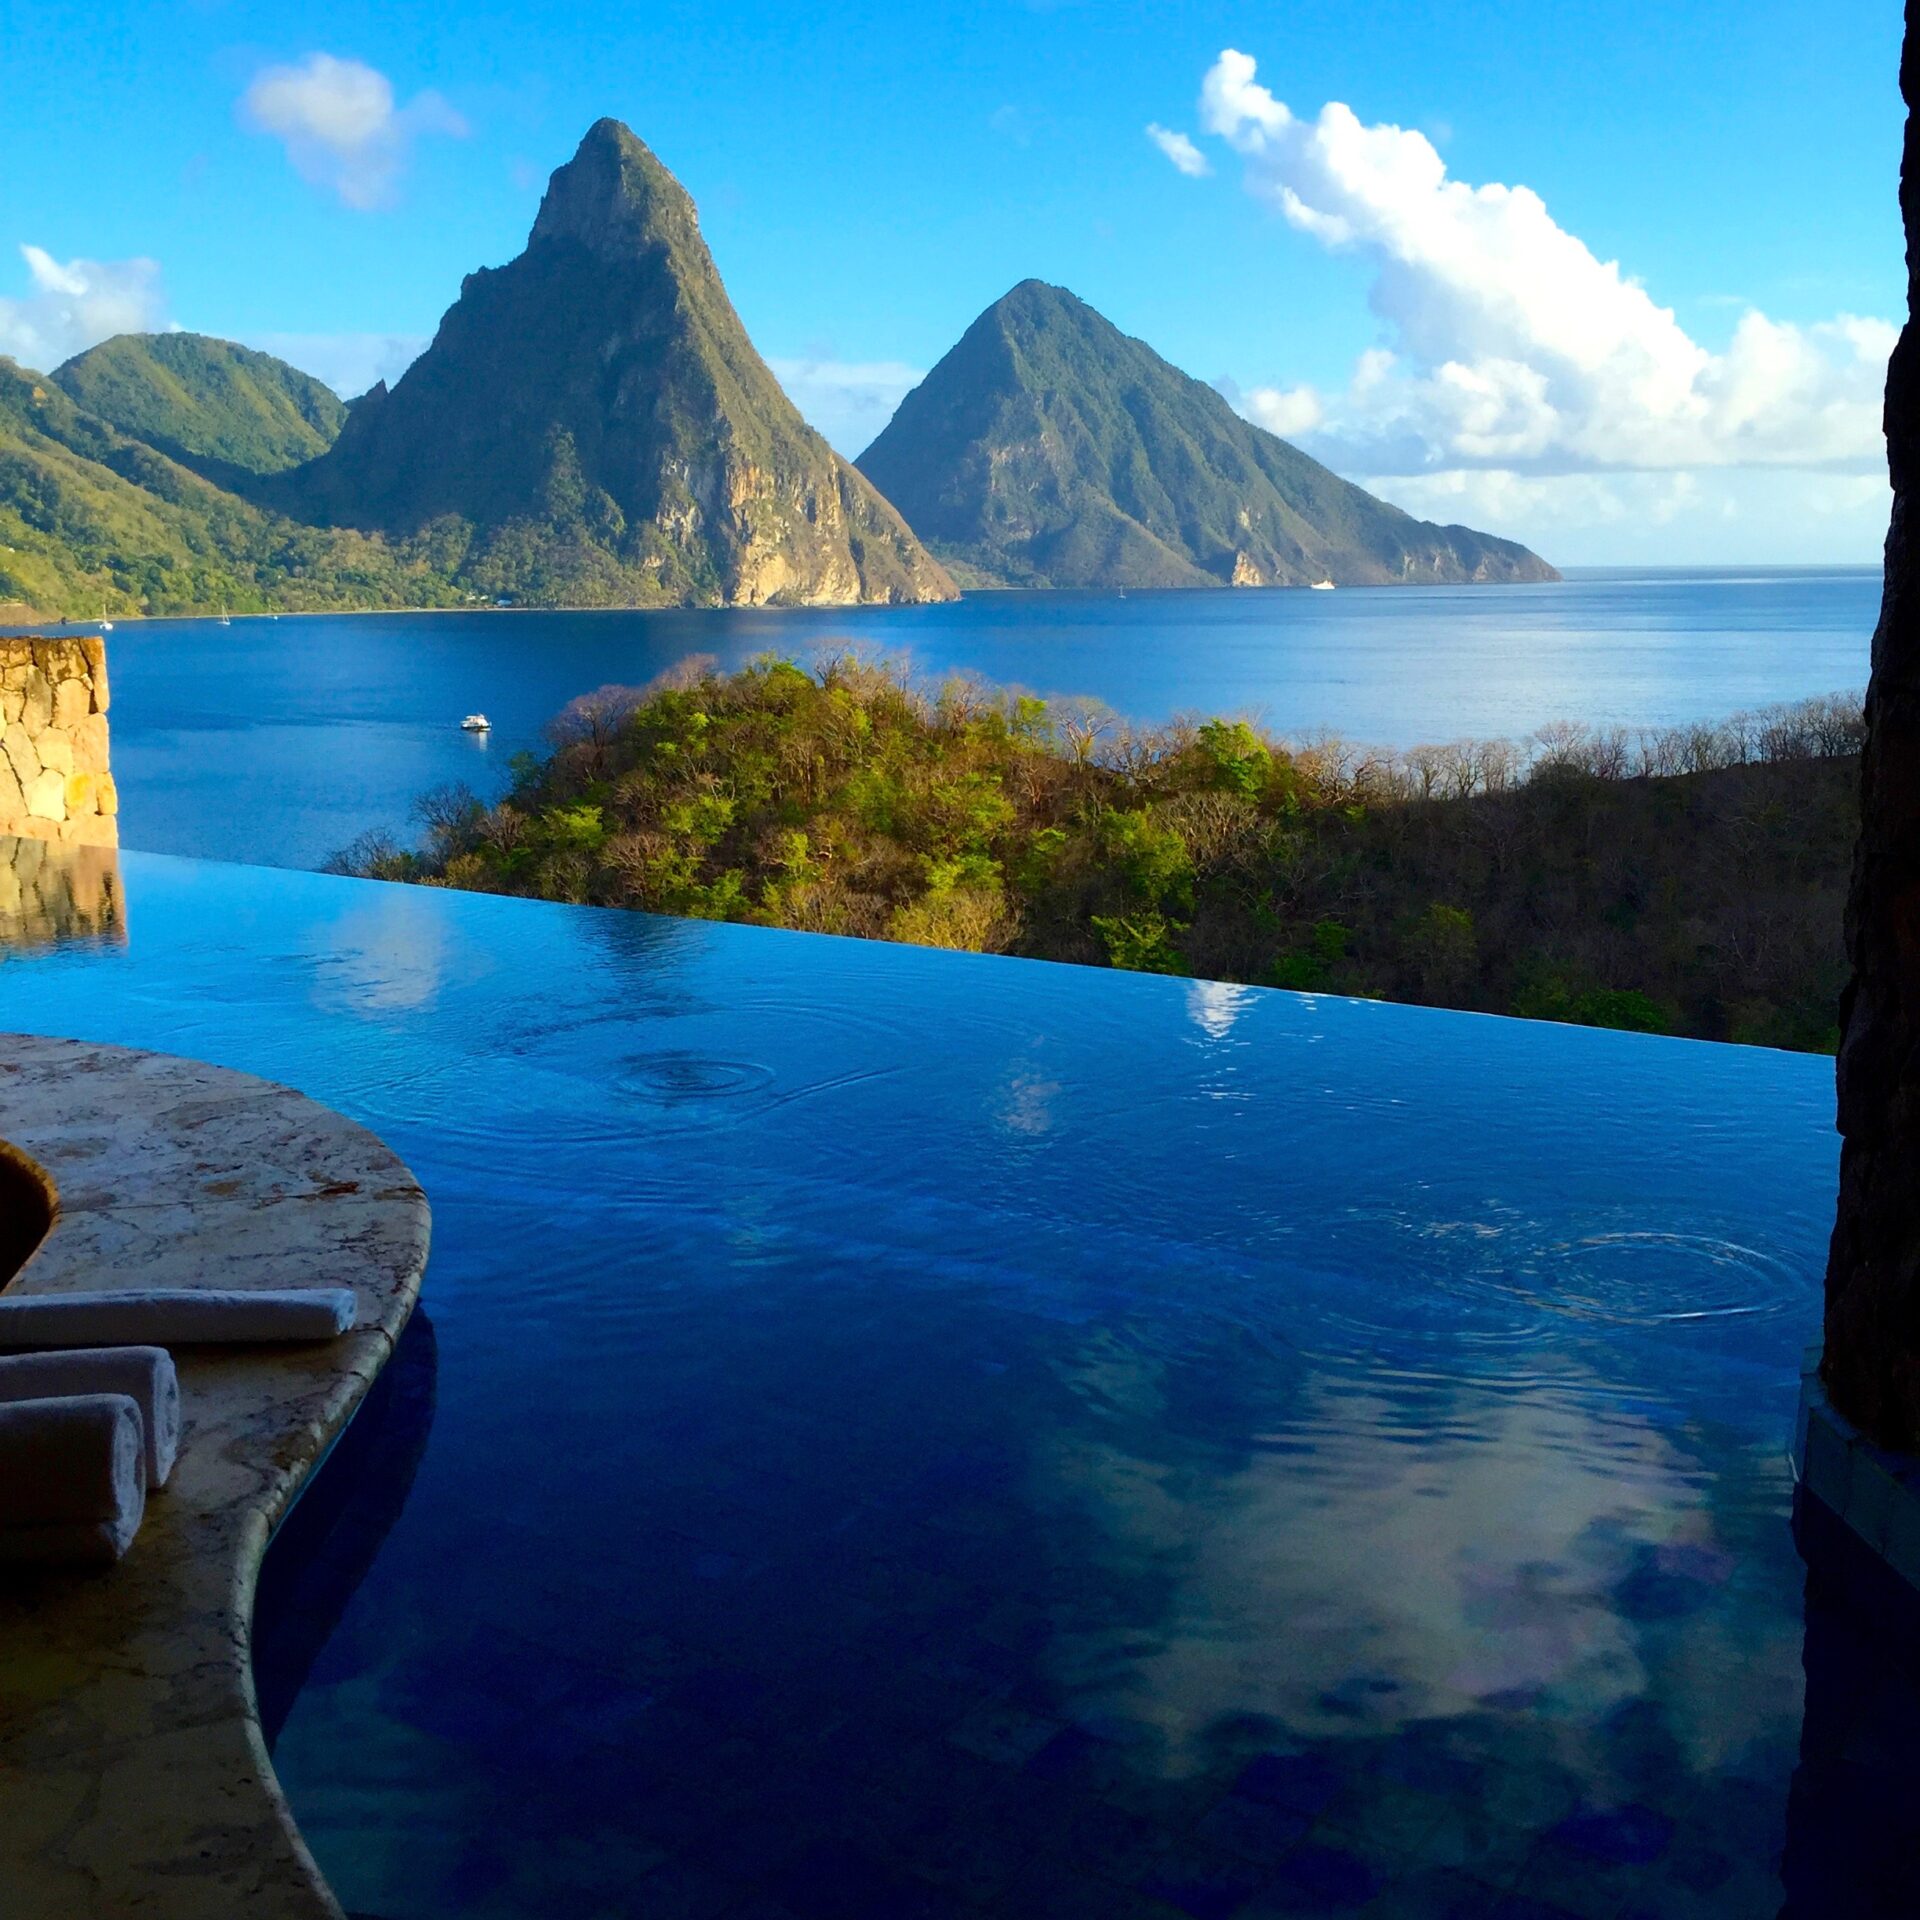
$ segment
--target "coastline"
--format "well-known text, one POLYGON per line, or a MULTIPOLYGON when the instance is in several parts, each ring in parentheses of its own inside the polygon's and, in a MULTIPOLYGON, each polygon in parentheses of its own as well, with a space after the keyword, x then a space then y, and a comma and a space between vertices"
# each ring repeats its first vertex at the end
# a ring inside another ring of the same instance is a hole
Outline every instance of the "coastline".
MULTIPOLYGON (((1313 592, 1311 588, 1287 585, 1235 586, 1222 582, 1207 586, 1058 588, 1006 585, 962 587, 956 600, 822 603, 669 603, 653 605, 544 604, 501 607, 488 604, 339 607, 225 613, 230 624, 298 619, 500 615, 692 615, 897 613, 911 607, 955 606, 967 601, 1146 599, 1162 602, 1229 594, 1239 599, 1278 595, 1296 598, 1313 592)), ((1581 585, 1712 584, 1881 575, 1879 559, 1821 561, 1681 564, 1570 564, 1560 567, 1558 580, 1544 581, 1368 582, 1339 588, 1342 594, 1461 592, 1475 594, 1581 585)), ((99 632, 101 619, 62 621, 12 601, 0 606, 0 620, 20 628, 76 633, 99 632)), ((186 612, 108 612, 112 625, 219 621, 221 609, 186 612)))

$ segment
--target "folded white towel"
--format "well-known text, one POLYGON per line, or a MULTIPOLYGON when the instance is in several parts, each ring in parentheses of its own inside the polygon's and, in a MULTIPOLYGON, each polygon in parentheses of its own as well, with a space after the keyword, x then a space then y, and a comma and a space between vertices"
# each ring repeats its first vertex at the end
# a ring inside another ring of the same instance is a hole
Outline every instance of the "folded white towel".
POLYGON ((140 1526, 145 1504, 145 1444, 142 1418, 135 1402, 124 1394, 94 1394, 0 1404, 0 1560, 108 1564, 123 1554, 140 1526))
POLYGON ((357 1308, 352 1290, 343 1288, 252 1290, 164 1290, 26 1295, 0 1294, 0 1349, 61 1348, 139 1344, 172 1347, 188 1345, 291 1342, 329 1340, 350 1328, 357 1308))
POLYGON ((45 1399, 116 1392, 135 1400, 144 1426, 146 1479, 149 1490, 165 1485, 177 1456, 181 1429, 181 1405, 177 1374, 170 1354, 153 1345, 26 1353, 0 1357, 0 1404, 32 1399, 45 1399))

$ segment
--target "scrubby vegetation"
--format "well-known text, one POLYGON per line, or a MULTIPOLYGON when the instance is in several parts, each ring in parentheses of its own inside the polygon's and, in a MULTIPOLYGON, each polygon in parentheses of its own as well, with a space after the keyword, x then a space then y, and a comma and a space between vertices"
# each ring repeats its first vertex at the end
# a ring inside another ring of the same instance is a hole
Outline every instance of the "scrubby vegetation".
POLYGON ((848 653, 806 668, 771 657, 729 676, 696 659, 644 689, 605 688, 576 700, 554 723, 552 756, 520 761, 512 793, 492 807, 460 788, 426 797, 421 850, 366 839, 338 858, 340 869, 382 878, 1815 1050, 1832 1049, 1843 966, 1840 917, 1856 816, 1860 701, 1841 695, 1706 726, 1644 733, 1556 726, 1526 743, 1476 742, 1369 755, 1333 739, 1287 744, 1237 719, 1132 729, 1093 702, 1045 700, 960 678, 926 689, 888 665, 848 653))

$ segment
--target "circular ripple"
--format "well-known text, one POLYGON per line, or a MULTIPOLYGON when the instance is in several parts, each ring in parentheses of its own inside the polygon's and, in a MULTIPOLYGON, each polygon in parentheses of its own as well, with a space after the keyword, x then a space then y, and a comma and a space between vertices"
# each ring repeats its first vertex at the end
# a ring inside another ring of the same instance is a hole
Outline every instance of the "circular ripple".
POLYGON ((1782 1261, 1742 1245, 1712 1237, 1667 1232, 1629 1231, 1595 1234, 1560 1246, 1542 1263, 1538 1301, 1545 1310, 1568 1317, 1624 1326, 1651 1326, 1699 1320, 1769 1317, 1790 1309, 1804 1311, 1813 1289, 1810 1277, 1782 1261))
POLYGON ((1461 1377, 1495 1375, 1510 1382, 1537 1362, 1551 1369, 1555 1350, 1613 1328, 1625 1331, 1703 1324, 1728 1325, 1817 1312, 1815 1276, 1772 1255, 1715 1235, 1593 1223, 1593 1231, 1570 1237, 1544 1235, 1539 1223, 1503 1209, 1464 1221, 1428 1221, 1390 1208, 1375 1208, 1321 1228, 1320 1250, 1337 1252, 1340 1265, 1322 1273, 1299 1272, 1284 1293, 1289 1343, 1320 1354, 1363 1356, 1370 1366, 1435 1367, 1461 1377))
POLYGON ((764 1065, 677 1051, 664 1051, 631 1056, 622 1062, 615 1081, 621 1088, 638 1096, 671 1105, 735 1098, 758 1092, 774 1079, 773 1069, 764 1065))

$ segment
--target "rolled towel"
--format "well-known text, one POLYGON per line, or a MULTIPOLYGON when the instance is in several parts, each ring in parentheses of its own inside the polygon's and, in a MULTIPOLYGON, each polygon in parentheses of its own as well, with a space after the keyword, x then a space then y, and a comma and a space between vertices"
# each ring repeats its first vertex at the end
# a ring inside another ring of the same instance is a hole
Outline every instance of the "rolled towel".
POLYGON ((145 1507, 145 1444, 142 1417, 132 1397, 104 1393, 0 1404, 0 1563, 111 1564, 123 1554, 139 1528, 145 1507))
POLYGON ((254 1290, 163 1290, 27 1295, 0 1294, 0 1349, 64 1348, 139 1344, 172 1347, 190 1345, 295 1342, 333 1339, 351 1326, 357 1306, 350 1288, 254 1290))
POLYGON ((165 1485, 177 1456, 181 1429, 181 1405, 177 1374, 170 1354, 152 1345, 27 1353, 0 1357, 0 1403, 104 1393, 124 1394, 136 1402, 144 1427, 146 1484, 151 1490, 165 1485))

